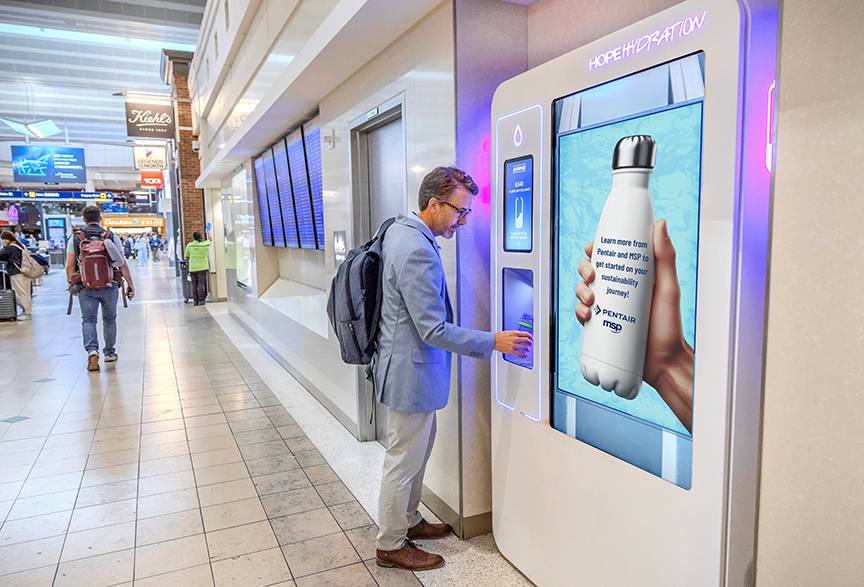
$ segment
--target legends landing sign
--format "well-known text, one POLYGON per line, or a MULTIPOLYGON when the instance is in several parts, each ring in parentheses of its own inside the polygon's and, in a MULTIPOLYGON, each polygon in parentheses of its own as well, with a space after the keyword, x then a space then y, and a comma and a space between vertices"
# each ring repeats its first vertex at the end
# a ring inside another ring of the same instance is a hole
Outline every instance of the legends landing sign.
POLYGON ((175 116, 173 103, 159 104, 143 104, 126 102, 126 115, 127 135, 131 137, 137 137, 171 139, 175 137, 175 116))

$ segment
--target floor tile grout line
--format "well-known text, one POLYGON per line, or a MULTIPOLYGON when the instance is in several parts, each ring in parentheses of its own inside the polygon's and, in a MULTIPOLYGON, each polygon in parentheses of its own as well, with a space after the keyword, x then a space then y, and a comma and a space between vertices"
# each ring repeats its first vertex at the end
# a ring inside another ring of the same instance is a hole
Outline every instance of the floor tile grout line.
MULTIPOLYGON (((90 454, 88 450, 87 460, 85 460, 84 467, 78 489, 76 494, 66 532, 63 538, 63 543, 59 554, 54 577, 52 584, 56 583, 59 572, 59 568, 61 564, 63 552, 65 549, 69 534, 69 529, 71 528, 71 524, 81 491, 81 486, 83 482, 83 476, 87 469, 86 466, 90 459, 90 454)), ((98 430, 98 423, 101 418, 102 410, 108 395, 108 388, 106 387, 103 392, 102 400, 99 419, 97 419, 96 427, 93 432, 93 437, 91 440, 91 451, 95 440, 96 431, 98 430)), ((87 380, 93 382, 89 375, 89 370, 81 373, 76 381, 80 380, 84 373, 87 373, 87 380)))
MULTIPOLYGON (((337 474, 336 476, 348 492, 352 497, 355 502, 359 504, 360 503, 356 496, 353 493, 342 480, 337 474)), ((326 503, 318 490, 316 485, 312 484, 312 487, 315 488, 316 493, 317 493, 324 503, 325 507, 327 507, 328 511, 331 515, 332 517, 333 513, 331 507, 331 506, 326 503)), ((366 563, 365 562, 362 556, 357 549, 357 548, 349 538, 349 543, 354 549, 361 561, 361 562, 366 563)), ((372 577, 376 584, 378 584, 377 578, 368 570, 368 567, 366 567, 367 571, 372 577)), ((292 418, 293 421, 294 419, 286 407, 280 403, 280 405, 292 418)), ((417 577, 416 573, 412 573, 420 584, 423 585, 423 583, 421 582, 419 577, 417 577)), ((271 425, 275 426, 272 421, 272 418, 269 413, 267 418, 271 420, 271 425)), ((303 469, 305 474, 305 467, 301 464, 298 461, 298 465, 300 465, 301 469, 303 469)), ((328 466, 330 466, 329 461, 328 463, 326 459, 324 459, 322 454, 322 458, 328 466)), ((296 420, 295 419, 295 424, 299 427, 302 432, 303 429, 301 428, 303 427, 298 424, 296 424, 296 420)), ((319 454, 320 456, 320 451, 316 446, 315 449, 319 454)), ((347 539, 347 532, 343 530, 343 534, 345 534, 347 539)), ((266 389, 272 393, 272 390, 269 389, 269 385, 266 389)), ((304 431, 304 437, 308 438, 308 436, 304 431)), ((315 446, 313 442, 310 439, 310 444, 311 442, 313 446, 315 446)), ((248 363, 244 356, 243 360, 248 363)), ((292 450, 291 452, 293 456, 295 454, 292 450)), ((368 512, 365 512, 365 508, 363 508, 365 513, 368 515, 368 512)), ((262 379, 259 374, 259 379, 264 380, 262 379)), ((215 319, 211 318, 215 323, 215 319)), ((235 349, 239 351, 240 350, 235 347, 235 349)), ((373 524, 375 524, 375 522, 373 519, 373 524)), ((333 504, 336 505, 342 505, 340 504, 333 504)), ((341 524, 339 524, 339 525, 341 529, 341 524)), ((286 442, 286 447, 287 445, 287 440, 286 442)), ((218 325, 218 321, 216 324, 218 325)), ((241 356, 242 358, 242 354, 241 352, 241 356)), ((289 446, 289 450, 291 450, 290 448, 289 446)), ((332 471, 332 467, 331 465, 331 469, 332 471)), ((362 509, 362 505, 361 503, 361 507, 362 509)), ((334 518, 335 520, 335 516, 333 516, 334 518)), ((233 347, 233 342, 232 345, 233 347)), ((254 371, 254 366, 253 369, 254 371)), ((292 378, 293 380, 293 375, 292 378)), ((268 518, 269 520, 269 515, 268 518)), ((370 518, 371 520, 371 515, 370 518)))
MULTIPOLYGON (((313 483, 306 473, 305 468, 302 464, 298 462, 297 464, 304 473, 304 475, 309 482, 311 487, 313 488, 318 496, 319 497, 333 519, 336 520, 336 517, 334 516, 330 505, 326 502, 318 489, 318 486, 313 483)), ((374 575, 369 570, 367 566, 366 568, 365 562, 362 556, 357 548, 352 541, 348 538, 347 533, 341 526, 337 520, 337 526, 339 526, 341 532, 345 537, 348 541, 354 551, 357 555, 363 565, 365 570, 369 573, 375 583, 378 584, 378 582, 374 575)), ((263 410, 274 429, 276 429, 278 434, 278 428, 273 421, 271 415, 264 410, 264 406, 260 406, 260 401, 258 401, 256 396, 256 402, 259 402, 259 407, 263 410)), ((279 406, 288 414, 301 431, 303 431, 302 426, 296 423, 296 421, 285 406, 280 403, 279 406)), ((339 477, 339 481, 352 497, 355 502, 359 503, 355 495, 345 485, 339 477)), ((290 452, 290 454, 296 458, 296 453, 288 445, 286 440, 282 437, 282 441, 290 452)), ((287 557, 288 556, 284 554, 284 550, 280 544, 280 549, 282 549, 283 557, 285 555, 286 564, 288 564, 287 557)), ((272 395, 272 390, 270 390, 268 385, 267 389, 272 395)), ((267 513, 268 521, 269 522, 271 518, 267 513)), ((308 437, 304 431, 304 437, 308 439, 308 437)), ((310 439, 310 443, 315 447, 314 442, 313 444, 310 439)), ((316 446, 315 449, 320 454, 320 450, 319 452, 316 446)), ((292 578, 294 576, 292 570, 292 578)), ((278 542, 278 535, 277 537, 277 544, 278 542)), ((336 505, 342 505, 340 504, 333 504, 336 505)), ((281 433, 279 433, 279 434, 281 438, 281 433)), ((304 452, 303 450, 298 452, 304 452)), ((325 463, 326 463, 326 459, 324 459, 325 463)), ((250 472, 250 478, 251 476, 251 470, 250 472)), ((289 572, 290 570, 290 564, 289 566, 289 572)), ((333 570, 332 568, 327 570, 333 570)), ((330 466, 329 463, 326 465, 330 466)), ((244 357, 244 362, 246 362, 244 357)), ((340 566, 336 568, 341 568, 340 566)), ((320 572, 325 572, 324 570, 320 572)), ((245 456, 244 459, 245 464, 245 456)), ((254 485, 254 478, 253 483, 254 485)), ((262 506, 263 508, 263 501, 262 506)), ((271 526, 272 528, 272 521, 271 526)), ((275 528, 274 533, 275 535, 275 528)), ((248 471, 248 465, 247 468, 248 471)), ((260 493, 259 496, 260 499, 260 493)), ((296 577, 295 580, 296 583, 296 577)), ((232 363, 233 365, 233 360, 232 363)), ((260 375, 259 378, 260 380, 260 375)), ((244 379, 245 381, 245 376, 244 379)), ((241 455, 242 457, 242 452, 241 455)), ((338 474, 337 477, 338 479, 338 474)), ((265 513, 266 515, 266 510, 265 513)), ((368 516, 368 511, 367 514, 368 516)), ((351 563, 354 564, 356 563, 351 563)), ((344 565, 347 566, 349 565, 344 565)), ((235 348, 236 351, 236 347, 235 348)), ((332 467, 331 468, 332 471, 332 467)))
MULTIPOLYGON (((186 423, 185 409, 181 403, 180 408, 184 426, 183 430, 186 437, 187 447, 190 463, 192 469, 193 479, 195 483, 196 498, 198 505, 198 511, 201 522, 202 533, 204 540, 208 558, 207 563, 209 567, 212 581, 216 585, 215 571, 213 567, 209 542, 207 539, 207 529, 204 522, 203 510, 196 472, 196 468, 192 457, 191 448, 189 445, 188 430, 186 423)), ((195 344, 195 340, 193 336, 192 344, 196 349, 196 354, 200 355, 195 344)), ((176 376, 176 367, 175 369, 175 378, 176 376)))
MULTIPOLYGON (((141 458, 142 454, 143 431, 144 405, 143 378, 146 374, 146 365, 142 363, 141 370, 142 376, 140 405, 141 409, 138 426, 138 450, 136 484, 135 507, 135 514, 133 540, 133 547, 132 582, 134 586, 136 576, 138 544, 138 526, 140 507, 141 458)), ((144 306, 144 323, 146 324, 149 311, 149 306, 144 306)), ((145 348, 147 343, 147 332, 145 329, 145 348)))

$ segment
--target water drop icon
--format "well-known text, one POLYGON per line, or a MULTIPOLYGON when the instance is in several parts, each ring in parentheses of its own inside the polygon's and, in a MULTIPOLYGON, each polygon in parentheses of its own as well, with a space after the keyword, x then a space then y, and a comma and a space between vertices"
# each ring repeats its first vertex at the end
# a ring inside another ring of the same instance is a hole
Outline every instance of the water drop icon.
POLYGON ((518 147, 522 145, 523 139, 523 132, 520 125, 517 124, 514 133, 513 140, 514 146, 518 147))

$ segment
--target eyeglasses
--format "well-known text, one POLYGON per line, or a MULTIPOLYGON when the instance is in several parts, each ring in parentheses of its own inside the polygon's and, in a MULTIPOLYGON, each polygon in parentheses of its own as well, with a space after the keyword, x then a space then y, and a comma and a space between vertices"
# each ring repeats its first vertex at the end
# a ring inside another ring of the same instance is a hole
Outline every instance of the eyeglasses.
POLYGON ((448 202, 440 202, 452 208, 457 211, 459 215, 458 220, 464 218, 471 213, 472 209, 468 208, 460 208, 453 205, 448 202))

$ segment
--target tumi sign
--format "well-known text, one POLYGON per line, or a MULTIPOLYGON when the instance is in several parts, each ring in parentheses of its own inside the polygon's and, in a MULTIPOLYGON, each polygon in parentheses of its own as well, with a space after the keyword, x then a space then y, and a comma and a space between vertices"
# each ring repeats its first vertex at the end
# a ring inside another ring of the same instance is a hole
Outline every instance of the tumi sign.
POLYGON ((159 104, 142 104, 126 102, 126 117, 127 135, 131 137, 137 137, 171 139, 175 137, 175 116, 173 103, 159 104))
POLYGON ((158 189, 163 189, 163 173, 160 171, 141 171, 141 188, 158 189))

